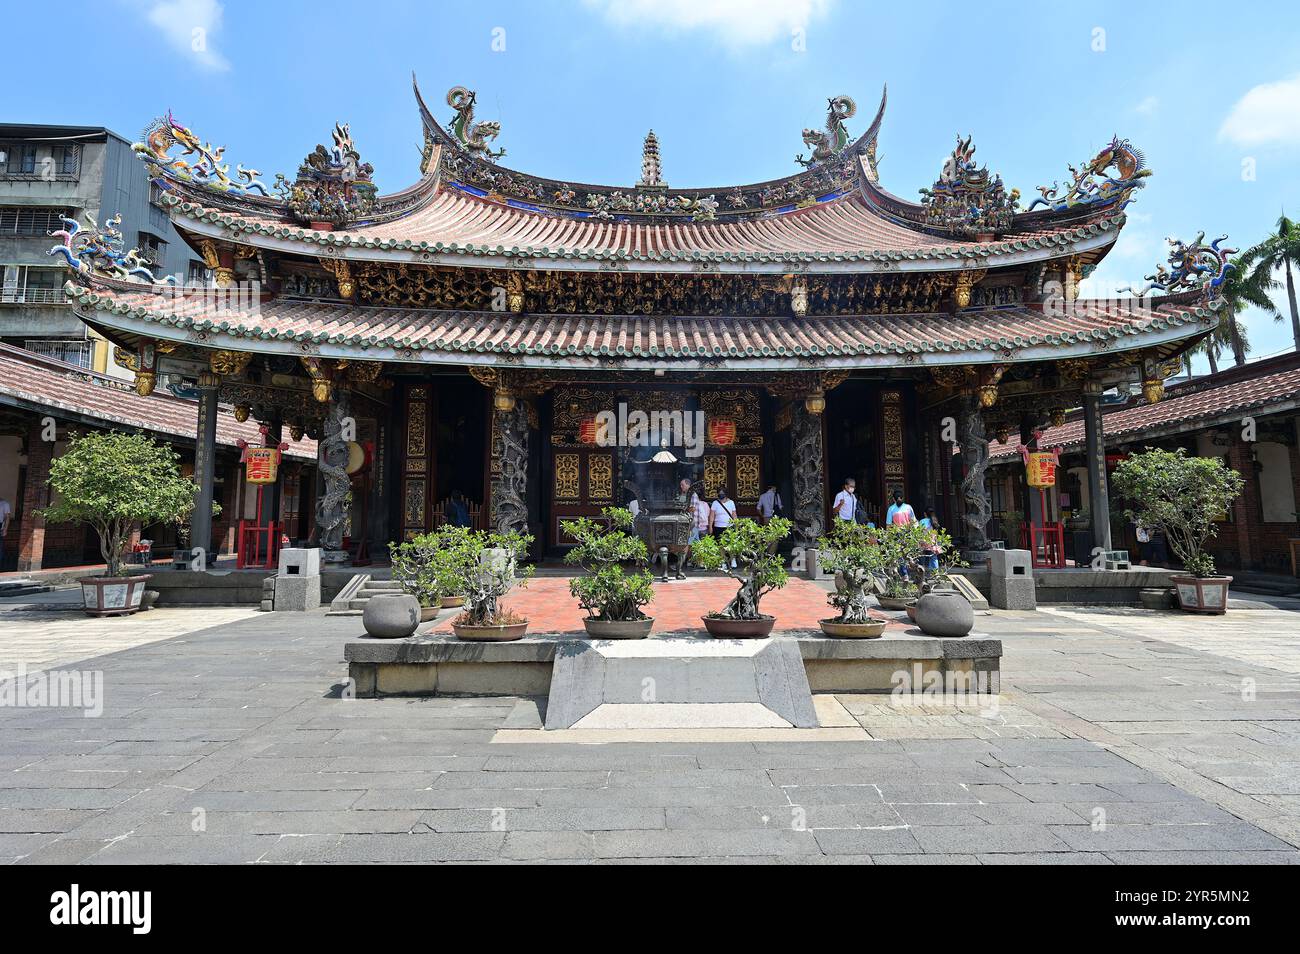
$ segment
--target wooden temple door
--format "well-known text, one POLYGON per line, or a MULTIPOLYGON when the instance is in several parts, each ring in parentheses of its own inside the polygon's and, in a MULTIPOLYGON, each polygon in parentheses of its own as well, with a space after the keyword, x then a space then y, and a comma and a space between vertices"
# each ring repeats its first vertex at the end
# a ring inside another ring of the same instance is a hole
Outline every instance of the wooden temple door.
POLYGON ((401 539, 408 540, 431 529, 436 498, 436 390, 428 383, 406 385, 403 403, 403 426, 401 443, 401 539))
POLYGON ((710 502, 724 486, 736 502, 738 515, 751 517, 757 514, 756 504, 764 489, 764 436, 761 424, 761 394, 757 389, 734 388, 701 391, 700 404, 705 416, 706 441, 703 462, 703 486, 710 502))
POLYGON ((603 507, 624 504, 623 495, 615 485, 617 469, 616 448, 598 446, 595 442, 594 415, 613 400, 612 392, 579 387, 557 388, 553 394, 551 431, 548 449, 549 499, 549 515, 545 544, 549 547, 571 546, 574 542, 561 529, 562 521, 579 517, 599 519, 603 507))

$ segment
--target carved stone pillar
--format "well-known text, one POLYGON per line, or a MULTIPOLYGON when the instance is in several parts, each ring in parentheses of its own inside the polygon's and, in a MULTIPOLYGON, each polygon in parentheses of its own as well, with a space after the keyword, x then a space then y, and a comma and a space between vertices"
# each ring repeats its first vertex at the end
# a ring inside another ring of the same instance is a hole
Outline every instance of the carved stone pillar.
POLYGON ((794 533, 796 545, 808 548, 814 547, 825 532, 825 462, 822 415, 809 413, 803 401, 796 401, 792 406, 791 435, 791 449, 794 533))
POLYGON ((212 552, 212 510, 216 457, 216 432, 220 376, 211 372, 203 372, 198 375, 197 386, 199 391, 195 454, 195 480, 199 487, 191 522, 190 547, 202 549, 205 561, 212 552))
POLYGON ((336 383, 331 389, 323 427, 323 434, 318 446, 318 469, 323 480, 324 492, 318 497, 316 512, 316 534, 326 563, 342 563, 347 561, 347 553, 341 548, 347 516, 351 481, 346 468, 349 456, 348 442, 344 437, 345 421, 350 420, 350 391, 336 383))
POLYGON ((1110 551, 1112 545, 1108 495, 1108 481, 1106 467, 1106 454, 1102 422, 1101 399, 1101 387, 1094 385, 1086 385, 1084 392, 1085 445, 1087 461, 1089 489, 1089 507, 1094 545, 1110 551))
POLYGON ((491 526, 496 532, 505 533, 513 531, 525 534, 528 530, 527 485, 529 453, 529 425, 527 409, 523 401, 499 400, 494 404, 491 494, 491 526))
POLYGON ((974 392, 963 396, 959 429, 962 458, 965 473, 961 485, 964 504, 964 520, 966 550, 979 552, 989 549, 987 526, 991 516, 991 505, 987 490, 985 476, 989 459, 988 441, 979 398, 974 392))

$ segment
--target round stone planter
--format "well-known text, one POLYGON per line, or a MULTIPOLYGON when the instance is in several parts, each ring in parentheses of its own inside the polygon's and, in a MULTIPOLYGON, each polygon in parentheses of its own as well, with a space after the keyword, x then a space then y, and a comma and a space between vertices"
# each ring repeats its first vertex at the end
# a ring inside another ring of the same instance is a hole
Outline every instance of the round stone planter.
POLYGON ((883 633, 888 623, 884 620, 873 620, 862 623, 846 623, 831 619, 823 619, 818 622, 825 635, 835 638, 879 638, 883 633))
POLYGON ((624 621, 606 621, 590 619, 584 619, 584 627, 588 636, 593 638, 612 639, 637 639, 649 637, 654 621, 652 617, 640 620, 624 621))
POLYGON ((464 596, 450 596, 441 598, 440 604, 442 608, 458 608, 463 607, 465 600, 464 596))
POLYGON ((468 641, 511 641, 520 639, 525 635, 528 623, 524 621, 519 623, 499 625, 477 626, 452 623, 452 629, 457 638, 468 641))
POLYGON ((1197 577, 1190 575, 1175 575, 1170 578, 1174 586, 1180 608, 1185 611, 1216 615, 1225 614, 1229 586, 1233 580, 1231 576, 1197 577))
POLYGON ((911 598, 890 597, 879 594, 876 598, 877 602, 881 609, 892 611, 901 611, 906 609, 908 603, 911 598))
POLYGON ((362 623, 368 635, 377 638, 404 638, 413 634, 421 620, 421 608, 416 598, 406 594, 393 593, 374 596, 367 601, 363 614, 362 623))
POLYGON ((751 620, 704 616, 702 620, 707 631, 715 638, 764 638, 770 635, 775 623, 775 617, 762 614, 759 618, 751 620))
POLYGON ((967 635, 974 626, 974 613, 970 603, 957 591, 934 591, 921 596, 916 605, 915 620, 920 629, 928 635, 939 637, 961 637, 967 635))
POLYGON ((148 573, 124 577, 91 577, 78 579, 82 589, 84 608, 88 615, 98 617, 129 615, 140 609, 147 582, 152 578, 148 573))

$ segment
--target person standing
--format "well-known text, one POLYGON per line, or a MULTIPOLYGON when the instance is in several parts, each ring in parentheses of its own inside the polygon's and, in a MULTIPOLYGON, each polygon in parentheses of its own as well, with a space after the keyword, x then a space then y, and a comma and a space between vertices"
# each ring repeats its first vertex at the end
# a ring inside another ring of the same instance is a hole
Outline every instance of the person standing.
POLYGON ((765 525, 770 522, 774 515, 779 512, 783 512, 783 504, 775 484, 768 484, 765 491, 758 499, 757 506, 760 524, 765 525))
POLYGON ((855 520, 858 507, 858 503, 855 491, 856 485, 854 478, 850 477, 845 479, 842 490, 836 496, 831 506, 837 519, 847 521, 855 520))
MULTIPOLYGON (((938 543, 937 535, 935 535, 932 542, 927 548, 926 566, 928 570, 937 570, 939 566, 939 559, 944 549, 938 543)), ((937 531, 943 529, 933 508, 926 508, 926 515, 919 523, 928 530, 937 531)))
MULTIPOLYGON (((716 497, 710 507, 710 531, 714 537, 721 537, 726 528, 737 518, 736 504, 729 497, 725 488, 720 488, 716 497)), ((730 565, 733 569, 737 567, 737 561, 733 558, 730 565)))
POLYGON ((887 525, 899 525, 906 526, 918 521, 912 507, 904 501, 902 490, 896 488, 893 492, 893 502, 887 511, 885 521, 887 525))
POLYGON ((12 515, 12 507, 9 501, 5 497, 0 497, 0 571, 3 571, 5 558, 5 537, 8 531, 12 515))

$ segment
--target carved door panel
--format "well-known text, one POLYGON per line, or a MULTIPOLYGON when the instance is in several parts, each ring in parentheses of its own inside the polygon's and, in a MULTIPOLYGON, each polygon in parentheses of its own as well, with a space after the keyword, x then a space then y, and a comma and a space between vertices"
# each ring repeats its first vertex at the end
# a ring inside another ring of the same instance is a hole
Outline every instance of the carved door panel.
POLYGON ((552 449, 551 484, 551 525, 549 529, 549 544, 556 546, 567 546, 573 543, 561 529, 561 521, 580 516, 598 518, 603 508, 617 503, 614 484, 615 460, 612 448, 558 447, 552 449))
POLYGON ((407 386, 404 401, 404 428, 401 441, 402 495, 400 525, 403 539, 409 539, 430 529, 436 491, 436 409, 434 389, 427 384, 407 386))

